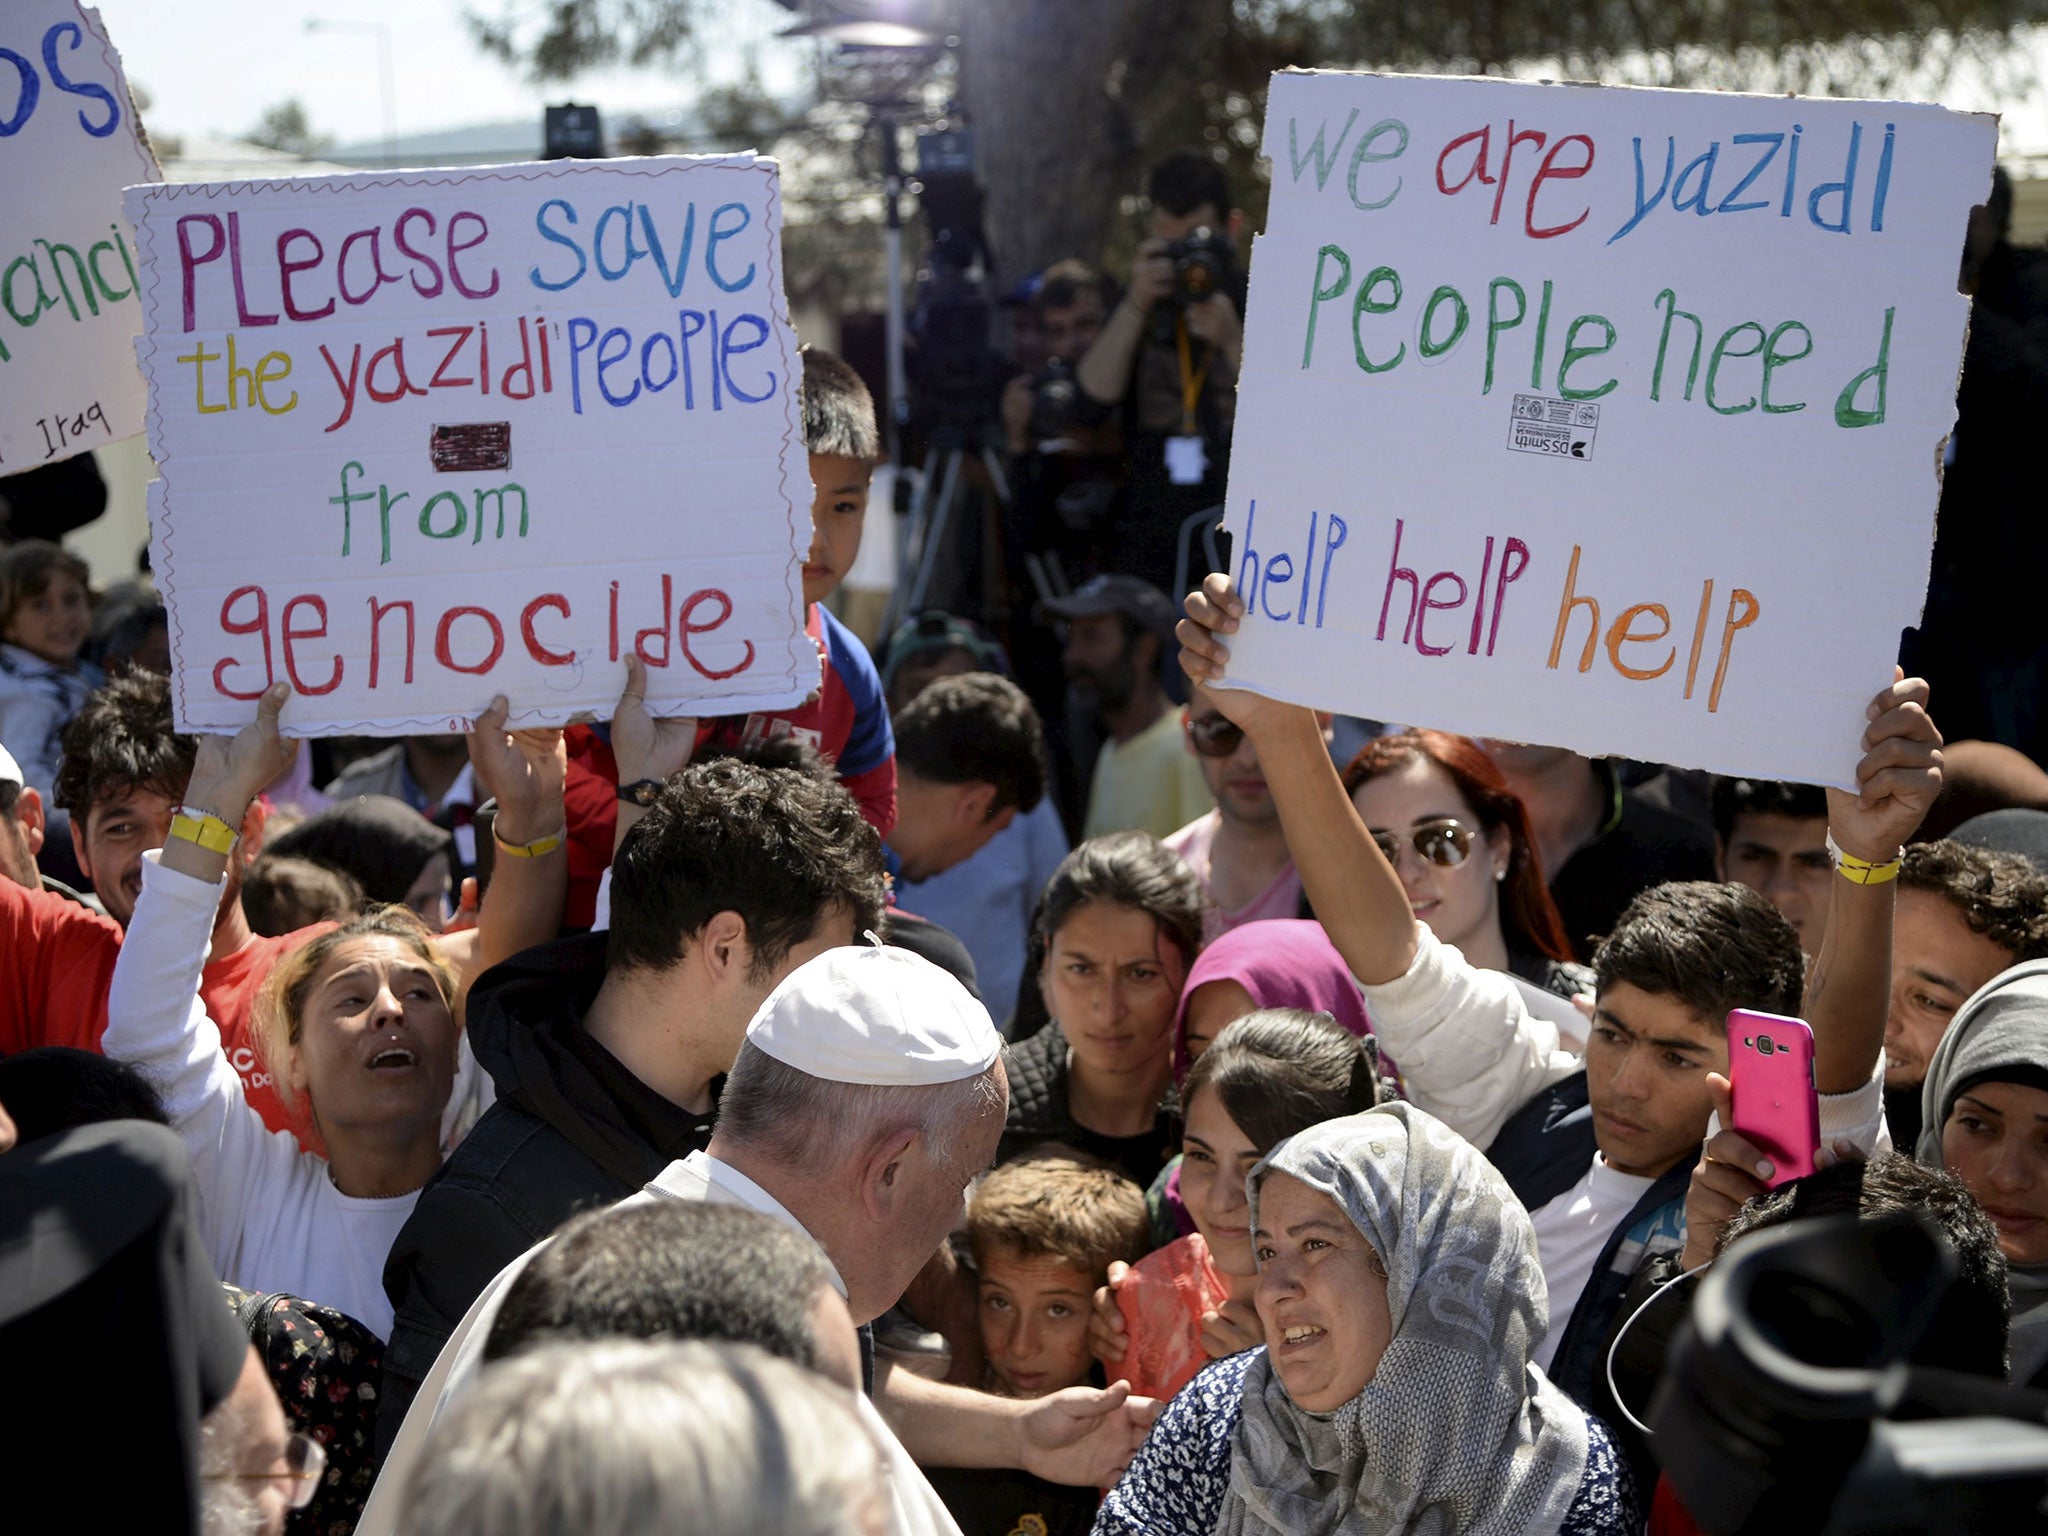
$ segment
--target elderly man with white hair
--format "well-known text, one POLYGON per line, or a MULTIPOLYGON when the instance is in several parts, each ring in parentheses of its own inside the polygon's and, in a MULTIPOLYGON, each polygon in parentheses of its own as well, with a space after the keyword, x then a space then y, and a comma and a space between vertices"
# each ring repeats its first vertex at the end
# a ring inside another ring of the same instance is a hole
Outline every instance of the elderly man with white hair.
MULTIPOLYGON (((720 1099, 718 1124, 707 1148, 671 1164, 633 1200, 679 1199, 744 1205, 807 1233, 829 1259, 867 1352, 865 1325, 889 1308, 962 1217, 965 1189, 993 1156, 1008 1103, 1000 1040, 987 1012, 951 975, 907 952, 877 945, 832 949, 796 969, 770 995, 751 1024, 720 1099)), ((870 1376, 895 1474, 895 1524, 903 1533, 952 1532, 955 1526, 911 1460, 940 1465, 1021 1467, 1049 1479, 1085 1486, 1111 1482, 1142 1440, 1156 1407, 1119 1384, 1105 1391, 1080 1387, 1037 1400, 1012 1400, 933 1382, 884 1365, 870 1376)), ((473 1374, 499 1300, 530 1254, 507 1266, 465 1317, 427 1380, 394 1448, 358 1531, 370 1536, 399 1529, 403 1482, 433 1419, 473 1374)))

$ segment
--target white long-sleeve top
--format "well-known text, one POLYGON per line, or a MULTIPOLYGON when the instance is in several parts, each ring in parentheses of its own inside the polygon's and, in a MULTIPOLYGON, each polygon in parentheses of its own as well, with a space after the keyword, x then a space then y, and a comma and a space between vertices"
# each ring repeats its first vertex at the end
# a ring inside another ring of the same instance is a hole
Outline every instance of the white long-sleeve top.
POLYGON ((197 992, 223 887, 162 867, 151 852, 144 856, 142 889, 113 975, 103 1052, 140 1069, 156 1089, 195 1170, 202 1237, 221 1278, 251 1291, 287 1293, 336 1308, 388 1340, 394 1310, 382 1287, 382 1270, 391 1245, 416 1203, 417 1192, 379 1200, 349 1197, 334 1187, 325 1158, 302 1151, 289 1133, 271 1131, 245 1099, 240 1079, 222 1051, 220 1035, 197 992))
MULTIPOLYGON (((1393 981, 1362 988, 1377 1040, 1399 1067, 1408 1098, 1482 1149, 1488 1148, 1508 1119, 1531 1097, 1583 1068, 1583 1060, 1565 1048, 1556 1023, 1531 1008, 1513 976, 1476 967, 1421 922, 1416 923, 1417 952, 1407 972, 1393 981)), ((1867 1156, 1885 1144, 1881 1060, 1873 1063, 1871 1081, 1848 1093, 1819 1095, 1819 1120, 1823 1147, 1839 1138, 1853 1140, 1867 1156)))

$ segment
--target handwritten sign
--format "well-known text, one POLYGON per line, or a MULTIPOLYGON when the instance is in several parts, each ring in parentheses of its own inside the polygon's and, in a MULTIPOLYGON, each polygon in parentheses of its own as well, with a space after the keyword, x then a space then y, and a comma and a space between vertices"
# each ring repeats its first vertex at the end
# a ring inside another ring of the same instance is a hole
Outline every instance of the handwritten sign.
POLYGON ((177 719, 188 730, 229 730, 249 719, 265 686, 286 679, 297 694, 283 719, 294 734, 456 730, 502 692, 519 724, 552 724, 611 709, 631 650, 647 661, 654 712, 727 714, 792 705, 818 684, 818 652, 803 635, 799 568, 811 494, 797 405, 801 368, 780 281, 780 196, 774 162, 752 157, 664 158, 135 188, 130 200, 145 270, 146 331, 139 350, 151 392, 152 550, 170 613, 177 719))
POLYGON ((122 213, 121 188, 160 175, 140 135, 118 58, 95 12, 68 0, 0 0, 0 269, 0 476, 66 458, 141 431, 145 396, 131 346, 141 318, 133 233, 122 213))
POLYGON ((1255 247, 1227 510, 1235 580, 1251 611, 1231 654, 1234 683, 1298 702, 1493 737, 1799 781, 1852 783, 1868 697, 1889 680, 1902 629, 1919 618, 1968 309, 1956 288, 1967 216, 1989 189, 1996 120, 1915 105, 1292 71, 1274 76, 1264 137, 1274 174, 1269 227, 1255 247))

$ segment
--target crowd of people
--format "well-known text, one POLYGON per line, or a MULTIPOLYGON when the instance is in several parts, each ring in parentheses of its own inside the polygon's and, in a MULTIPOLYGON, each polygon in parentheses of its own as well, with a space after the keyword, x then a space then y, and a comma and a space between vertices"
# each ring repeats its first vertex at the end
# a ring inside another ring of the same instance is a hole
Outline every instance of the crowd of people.
MULTIPOLYGON (((1941 1321, 1929 1358, 1995 1382, 2048 1388, 2048 773, 1997 742, 1943 742, 1926 682, 1902 675, 1870 700, 1854 791, 1734 779, 1327 715, 1223 686, 1242 606, 1225 574, 1187 573, 1188 521, 1221 492, 1242 293, 1173 298, 1186 247, 1222 249, 1235 221, 1215 167, 1183 156, 1153 178, 1151 234, 1125 292, 1076 263, 1050 271, 1027 307, 1078 379, 1084 427, 1118 424, 1148 464, 1098 510, 1095 570, 1043 604, 1062 686, 1050 701, 987 626, 940 610, 913 616, 871 653, 828 606, 858 551, 880 439, 868 390, 844 361, 806 348, 802 414, 816 495, 802 590, 821 686, 796 708, 718 720, 655 718, 637 657, 604 724, 511 732, 501 697, 462 735, 304 745, 280 735, 281 683, 233 738, 175 729, 159 605, 93 594, 85 566, 47 539, 0 548, 0 1304, 10 1479, 115 1530, 565 1536, 666 1530, 794 1536, 1207 1536, 1207 1532, 1670 1533, 1712 1528, 1643 1419, 1677 1367, 1671 1304, 1756 1239, 1824 1212, 1932 1211, 1946 1268, 1921 1277, 1941 1321), (1732 1122, 1730 1011, 1801 1017, 1811 1028, 1819 1171, 1791 1181, 1732 1122)), ((1003 400, 1013 448, 1034 454, 1028 387, 1003 400)), ((1038 475, 1031 493, 1072 510, 1077 491, 1038 475)))

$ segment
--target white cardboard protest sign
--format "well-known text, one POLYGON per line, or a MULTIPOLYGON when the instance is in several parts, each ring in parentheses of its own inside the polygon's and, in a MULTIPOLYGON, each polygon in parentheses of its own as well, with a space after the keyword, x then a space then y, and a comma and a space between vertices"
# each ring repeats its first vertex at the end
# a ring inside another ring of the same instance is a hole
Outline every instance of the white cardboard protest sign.
POLYGON ((1996 119, 1916 105, 1292 71, 1274 76, 1263 142, 1274 172, 1268 228, 1255 245, 1227 508, 1233 575, 1251 608, 1231 651, 1230 682, 1300 703, 1480 735, 1798 781, 1852 783, 1867 699, 1889 680, 1902 629, 1919 619, 1968 310, 1956 287, 1967 216, 1989 189, 1996 119))
POLYGON ((0 476, 64 459, 141 431, 145 394, 131 345, 141 319, 132 231, 122 211, 122 187, 160 175, 140 136, 120 62, 95 12, 68 0, 0 0, 0 476))
POLYGON ((225 731, 247 721, 268 683, 293 684, 284 727, 294 734, 458 730, 502 693, 522 726, 610 713, 634 648, 648 664, 653 712, 727 714, 790 706, 818 685, 819 653, 804 635, 800 576, 811 494, 797 398, 802 369, 781 286, 779 182, 773 161, 747 156, 573 162, 131 189, 130 203, 145 268, 146 332, 138 348, 150 389, 153 563, 169 607, 177 719, 183 729, 225 731))

